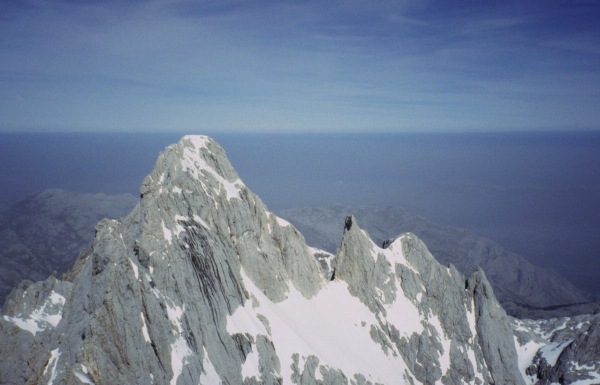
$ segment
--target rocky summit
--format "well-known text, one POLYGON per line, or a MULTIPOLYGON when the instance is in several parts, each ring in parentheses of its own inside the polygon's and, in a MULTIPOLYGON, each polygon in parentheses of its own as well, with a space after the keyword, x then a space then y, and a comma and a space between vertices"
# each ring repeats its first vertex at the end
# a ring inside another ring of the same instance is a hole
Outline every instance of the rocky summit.
POLYGON ((423 242, 408 232, 377 246, 351 215, 340 225, 341 243, 335 255, 307 246, 302 235, 291 225, 270 212, 240 179, 217 142, 205 136, 187 136, 161 153, 152 172, 142 182, 139 204, 124 219, 99 222, 91 249, 81 254, 68 274, 14 289, 6 301, 0 323, 0 384, 372 384, 466 384, 589 383, 598 382, 598 320, 595 315, 575 320, 517 321, 507 316, 498 303, 482 269, 466 278, 451 265, 443 266, 434 259, 423 242))
POLYGON ((372 239, 381 244, 390 237, 409 231, 421 238, 438 261, 443 264, 452 264, 463 274, 467 276, 479 267, 484 269, 498 299, 507 313, 518 318, 545 318, 585 313, 599 306, 589 302, 588 293, 584 293, 556 272, 546 267, 532 265, 523 257, 507 250, 491 240, 477 236, 463 229, 435 224, 422 217, 410 213, 397 207, 351 206, 336 205, 327 207, 305 207, 282 210, 277 213, 288 220, 302 233, 309 244, 334 253, 339 243, 340 224, 349 213, 358 218, 362 228, 368 231, 372 239))

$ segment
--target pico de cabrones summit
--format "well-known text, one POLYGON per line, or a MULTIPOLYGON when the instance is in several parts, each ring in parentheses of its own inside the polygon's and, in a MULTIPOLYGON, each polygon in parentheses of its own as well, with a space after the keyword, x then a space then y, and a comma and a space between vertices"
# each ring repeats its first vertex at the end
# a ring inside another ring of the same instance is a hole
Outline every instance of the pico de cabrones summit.
POLYGON ((141 199, 130 214, 119 220, 102 220, 97 226, 92 248, 82 251, 72 268, 62 276, 20 286, 9 295, 0 318, 0 384, 305 384, 547 384, 600 383, 600 315, 587 315, 570 318, 531 321, 509 318, 497 301, 483 271, 479 268, 466 278, 451 265, 439 265, 420 239, 408 232, 377 246, 353 216, 340 223, 341 242, 335 255, 308 246, 300 233, 289 223, 273 214, 241 181, 219 144, 205 136, 186 136, 160 154, 153 170, 144 180, 140 189, 141 199))

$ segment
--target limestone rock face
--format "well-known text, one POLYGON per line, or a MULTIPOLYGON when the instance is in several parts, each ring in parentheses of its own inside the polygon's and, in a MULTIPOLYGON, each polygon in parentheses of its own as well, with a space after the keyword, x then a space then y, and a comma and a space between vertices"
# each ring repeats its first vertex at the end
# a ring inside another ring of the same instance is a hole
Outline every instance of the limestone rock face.
POLYGON ((35 284, 14 292, 7 302, 2 320, 2 329, 14 342, 7 346, 0 374, 0 383, 35 383, 53 379, 58 383, 78 383, 87 380, 97 383, 197 383, 204 376, 213 375, 228 383, 243 383, 241 368, 248 350, 258 343, 261 351, 269 353, 269 343, 249 340, 242 334, 228 334, 226 318, 250 299, 240 275, 242 270, 269 300, 276 302, 285 299, 292 288, 307 297, 314 296, 325 283, 321 269, 300 235, 291 225, 268 212, 262 202, 244 186, 231 166, 220 146, 207 137, 186 137, 160 154, 155 168, 142 184, 140 202, 127 217, 121 220, 105 220, 98 223, 91 251, 80 256, 74 268, 60 284, 69 288, 61 291, 60 311, 49 323, 42 320, 56 295, 48 288, 49 284, 35 284), (27 346, 30 339, 39 341, 40 349, 23 349, 24 360, 17 360, 8 346, 27 346), (29 367, 34 357, 40 357, 40 364, 29 367), (27 370, 12 370, 24 364, 27 370))
POLYGON ((492 383, 521 384, 523 380, 516 363, 517 356, 512 337, 512 330, 507 315, 495 299, 491 286, 481 270, 477 271, 465 282, 464 277, 451 265, 446 268, 437 262, 420 239, 409 233, 383 243, 383 249, 379 249, 362 229, 357 228, 355 217, 347 217, 345 234, 337 255, 336 268, 336 277, 347 279, 349 291, 360 298, 372 311, 383 319, 388 316, 387 309, 393 309, 399 300, 409 301, 402 306, 404 313, 413 306, 416 317, 424 328, 420 334, 415 329, 409 339, 397 337, 407 330, 397 330, 398 325, 382 322, 375 327, 378 337, 387 335, 388 339, 382 338, 391 348, 396 347, 398 352, 409 365, 410 372, 414 374, 416 380, 422 383, 492 383), (441 365, 448 360, 451 367, 444 369, 441 365))
POLYGON ((479 269, 472 274, 467 283, 467 286, 474 296, 475 309, 477 316, 477 333, 482 349, 485 360, 496 383, 517 383, 524 380, 514 364, 514 358, 517 354, 513 339, 513 331, 510 326, 505 312, 494 300, 493 290, 486 278, 483 270, 479 269))
MULTIPOLYGON (((587 303, 590 299, 572 284, 553 270, 533 265, 523 257, 504 248, 490 240, 477 236, 459 228, 437 225, 421 217, 409 213, 397 207, 360 207, 331 206, 329 207, 308 207, 283 210, 278 213, 295 225, 304 235, 308 243, 316 247, 333 252, 339 243, 339 224, 346 216, 351 214, 359 220, 362 226, 378 244, 400 233, 411 232, 421 238, 438 261, 443 264, 453 264, 462 274, 469 276, 478 266, 484 269, 498 299, 510 314, 519 318, 544 317, 543 309, 549 308, 554 309, 550 315, 554 317, 558 314, 568 315, 571 311, 575 313, 579 310, 568 308, 564 305, 587 303)), ((589 310, 589 306, 578 311, 584 313, 589 310)))
POLYGON ((0 321, 0 384, 349 384, 525 384, 511 330, 516 327, 499 306, 483 273, 478 272, 467 281, 455 268, 438 264, 418 237, 406 233, 378 248, 351 216, 345 221, 343 238, 336 257, 307 246, 302 236, 293 226, 269 212, 259 198, 247 189, 231 166, 221 146, 205 136, 187 136, 164 151, 140 188, 141 200, 125 219, 99 221, 91 249, 81 254, 69 273, 15 289, 6 301, 0 321))

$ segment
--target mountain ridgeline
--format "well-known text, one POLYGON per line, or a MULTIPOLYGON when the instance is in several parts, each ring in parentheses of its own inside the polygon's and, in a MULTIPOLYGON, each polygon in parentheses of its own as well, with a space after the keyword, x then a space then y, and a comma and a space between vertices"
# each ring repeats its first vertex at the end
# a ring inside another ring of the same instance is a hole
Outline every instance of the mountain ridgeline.
POLYGON ((0 305, 12 289, 25 279, 34 281, 44 279, 54 272, 62 273, 70 268, 81 249, 88 247, 94 237, 94 225, 104 218, 118 218, 130 212, 139 200, 131 194, 112 195, 102 194, 84 194, 58 189, 48 189, 28 197, 0 211, 0 305))
POLYGON ((479 267, 483 269, 493 288, 497 298, 508 313, 519 318, 545 318, 593 312, 599 304, 589 302, 589 296, 578 289, 569 281, 551 269, 533 265, 523 257, 507 250, 491 240, 475 235, 463 229, 435 224, 423 218, 396 207, 328 206, 330 207, 305 207, 281 210, 276 213, 291 222, 303 235, 309 245, 334 253, 339 243, 339 228, 345 217, 350 214, 359 218, 360 224, 378 244, 382 244, 386 239, 405 232, 412 232, 425 242, 428 248, 438 261, 443 264, 452 264, 463 274, 467 276, 479 267))
POLYGON ((423 242, 411 233, 402 234, 378 247, 352 216, 339 225, 342 239, 336 255, 306 246, 304 238, 293 226, 270 212, 239 178, 218 143, 205 136, 186 136, 160 154, 155 167, 140 186, 141 200, 124 219, 99 222, 91 249, 81 254, 70 271, 58 278, 20 286, 7 298, 0 321, 0 384, 354 384, 462 384, 591 383, 599 380, 598 315, 566 320, 518 321, 508 317, 497 301, 483 271, 479 269, 466 278, 452 266, 443 266, 434 259, 423 242))

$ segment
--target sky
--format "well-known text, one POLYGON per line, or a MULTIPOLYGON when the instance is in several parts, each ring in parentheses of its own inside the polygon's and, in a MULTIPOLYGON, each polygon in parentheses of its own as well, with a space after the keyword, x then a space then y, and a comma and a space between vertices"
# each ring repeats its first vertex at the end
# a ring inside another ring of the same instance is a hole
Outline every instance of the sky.
POLYGON ((600 130, 600 0, 499 1, 228 1, 151 0, 147 1, 3 0, 0 4, 0 132, 120 132, 216 132, 395 132, 600 130))

